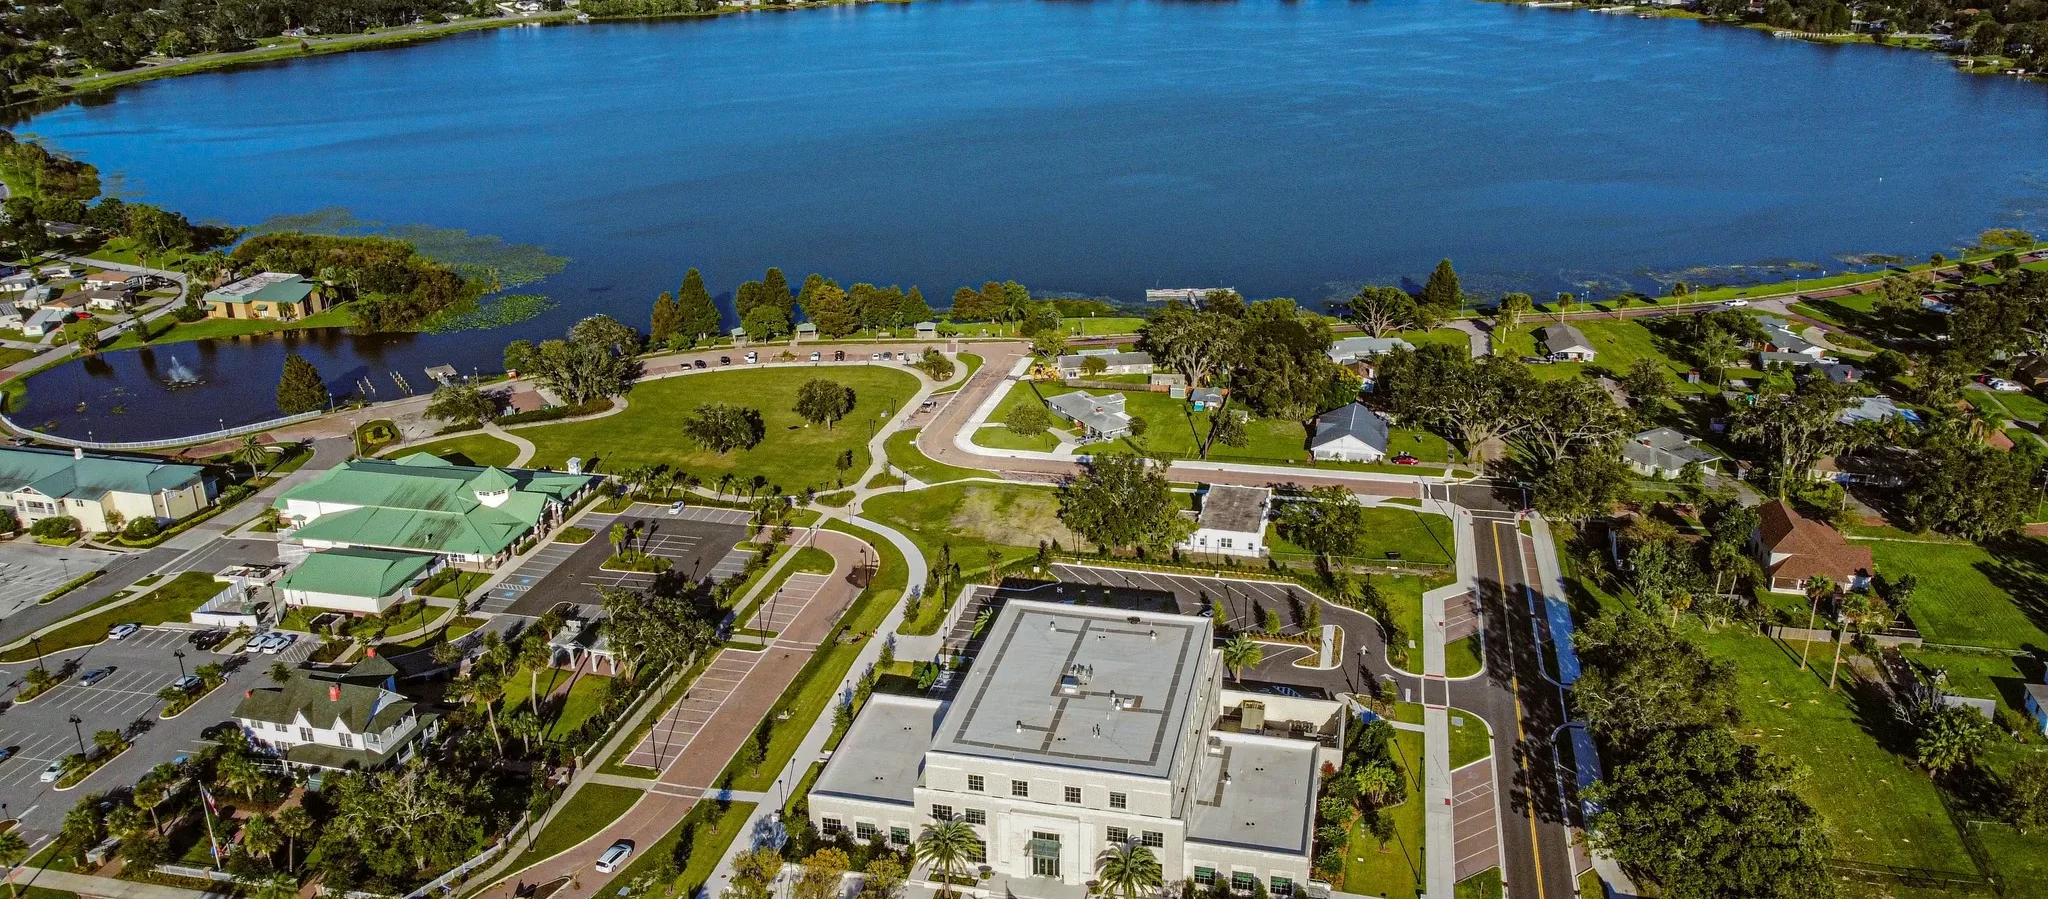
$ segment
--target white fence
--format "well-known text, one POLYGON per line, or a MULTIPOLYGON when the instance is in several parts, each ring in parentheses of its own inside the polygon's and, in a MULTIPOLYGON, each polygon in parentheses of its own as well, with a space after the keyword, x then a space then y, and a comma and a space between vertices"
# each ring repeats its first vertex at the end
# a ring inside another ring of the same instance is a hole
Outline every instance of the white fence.
POLYGON ((204 443, 261 432, 314 419, 326 414, 328 410, 317 410, 270 420, 188 436, 147 441, 112 442, 89 441, 39 432, 23 426, 0 413, 0 420, 7 428, 41 442, 90 450, 109 451, 140 451, 164 449, 204 443))

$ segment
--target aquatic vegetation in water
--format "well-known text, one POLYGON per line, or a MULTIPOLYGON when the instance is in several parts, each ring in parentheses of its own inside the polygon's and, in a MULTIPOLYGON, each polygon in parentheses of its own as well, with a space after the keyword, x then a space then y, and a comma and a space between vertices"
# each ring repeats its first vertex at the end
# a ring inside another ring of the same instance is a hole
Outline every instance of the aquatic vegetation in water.
POLYGON ((383 236, 407 242, 422 256, 442 264, 483 285, 487 292, 532 283, 563 271, 570 258, 552 255, 536 244, 509 243, 494 235, 474 235, 464 230, 417 223, 393 225, 357 218, 345 207, 327 207, 306 213, 275 216, 250 229, 250 235, 290 231, 337 236, 383 236))
POLYGON ((532 319, 554 308, 557 304, 546 296, 534 294, 511 294, 490 297, 468 304, 468 308, 445 310, 427 321, 421 329, 429 333, 443 333, 496 328, 532 319))

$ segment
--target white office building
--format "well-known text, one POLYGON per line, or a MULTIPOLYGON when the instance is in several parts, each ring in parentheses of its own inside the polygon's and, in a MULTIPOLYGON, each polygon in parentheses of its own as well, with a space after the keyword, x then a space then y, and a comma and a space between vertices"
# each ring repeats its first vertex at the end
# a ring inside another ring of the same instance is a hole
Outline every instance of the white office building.
POLYGON ((1095 875, 1096 860, 1104 850, 1127 842, 1148 846, 1159 859, 1165 881, 1228 882, 1248 893, 1257 881, 1277 899, 1286 899, 1308 884, 1318 762, 1337 759, 1344 717, 1333 702, 1225 691, 1210 622, 1200 617, 1010 599, 988 630, 984 644, 952 700, 875 694, 821 774, 809 798, 810 816, 822 833, 907 847, 934 820, 964 820, 981 838, 980 870, 991 893, 1025 897, 1075 897, 1095 875))

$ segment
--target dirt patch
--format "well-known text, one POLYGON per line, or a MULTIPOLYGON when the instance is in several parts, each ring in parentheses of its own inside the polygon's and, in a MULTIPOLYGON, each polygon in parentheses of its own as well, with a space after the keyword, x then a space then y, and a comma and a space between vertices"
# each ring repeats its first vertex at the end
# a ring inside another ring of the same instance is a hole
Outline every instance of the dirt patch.
POLYGON ((1028 545, 1043 541, 1056 541, 1065 547, 1079 548, 1086 542, 1062 524, 1058 517, 1058 501, 1051 491, 969 490, 947 523, 952 530, 991 543, 1015 545, 1028 545))

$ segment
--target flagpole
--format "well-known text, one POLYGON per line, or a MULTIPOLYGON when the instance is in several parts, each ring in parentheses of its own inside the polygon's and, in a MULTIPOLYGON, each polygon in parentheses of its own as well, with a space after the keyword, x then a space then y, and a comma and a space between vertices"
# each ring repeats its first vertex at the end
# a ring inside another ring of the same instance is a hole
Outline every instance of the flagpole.
POLYGON ((203 801, 203 811, 207 826, 209 839, 212 851, 213 865, 216 871, 221 871, 220 860, 221 854, 215 832, 213 821, 214 800, 202 784, 200 790, 203 801))

